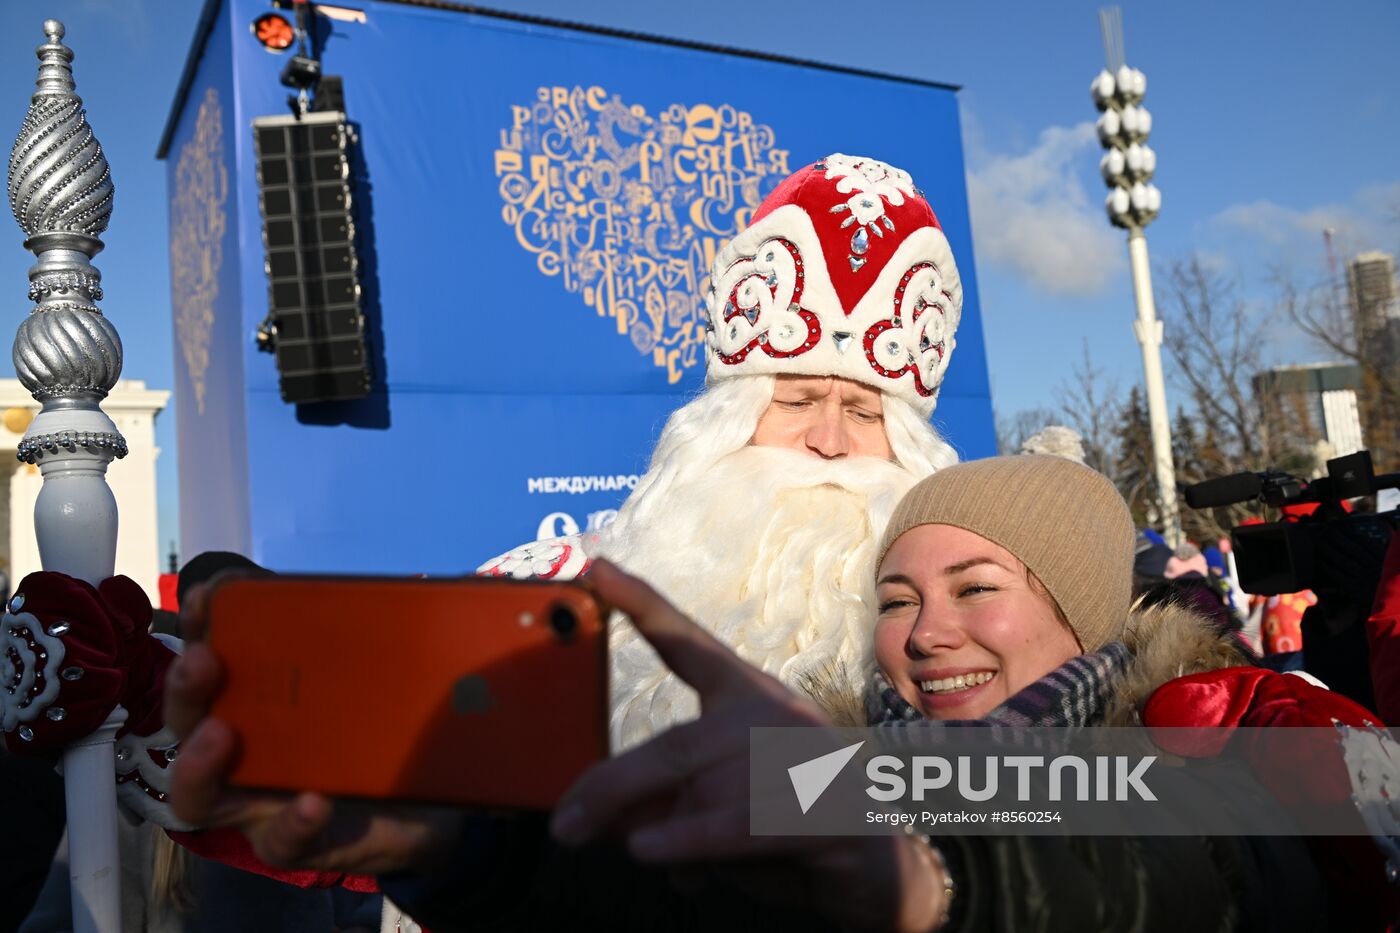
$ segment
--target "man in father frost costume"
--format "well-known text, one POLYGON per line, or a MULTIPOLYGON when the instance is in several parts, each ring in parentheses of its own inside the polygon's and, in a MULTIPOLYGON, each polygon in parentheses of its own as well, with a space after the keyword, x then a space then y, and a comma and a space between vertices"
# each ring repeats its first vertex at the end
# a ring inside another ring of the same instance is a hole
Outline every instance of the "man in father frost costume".
MULTIPOLYGON (((961 309, 961 286, 951 251, 932 209, 907 173, 876 160, 835 154, 788 177, 758 208, 750 225, 717 255, 707 293, 707 388, 670 417, 645 475, 610 527, 587 537, 571 536, 532 543, 482 565, 483 574, 569 579, 583 572, 591 558, 606 557, 645 579, 749 661, 797 688, 818 671, 845 670, 857 689, 869 673, 875 549, 893 506, 912 483, 957 459, 928 423, 951 354, 961 309)), ((699 712, 693 691, 668 672, 630 625, 620 621, 611 637, 612 733, 615 749, 628 747, 699 712)))

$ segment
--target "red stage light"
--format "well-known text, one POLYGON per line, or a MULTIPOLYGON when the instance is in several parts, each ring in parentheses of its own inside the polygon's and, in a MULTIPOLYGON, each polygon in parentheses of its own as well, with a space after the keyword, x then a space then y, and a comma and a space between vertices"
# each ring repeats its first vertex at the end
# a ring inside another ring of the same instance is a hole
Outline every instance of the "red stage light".
POLYGON ((249 25, 254 36, 269 52, 280 53, 289 48, 295 40, 295 30, 291 23, 281 15, 274 13, 267 13, 257 18, 249 25))

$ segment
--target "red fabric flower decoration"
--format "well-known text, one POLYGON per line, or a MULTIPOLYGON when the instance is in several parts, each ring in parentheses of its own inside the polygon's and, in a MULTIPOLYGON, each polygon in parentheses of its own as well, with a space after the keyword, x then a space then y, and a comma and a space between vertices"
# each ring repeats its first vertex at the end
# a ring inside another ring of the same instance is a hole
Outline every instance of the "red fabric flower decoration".
POLYGON ((128 721, 119 733, 147 734, 160 729, 160 680, 174 653, 148 634, 152 611, 144 590, 124 575, 104 580, 99 588, 57 572, 35 572, 23 578, 0 623, 0 714, 8 748, 17 753, 54 756, 73 741, 93 732, 119 703, 128 708, 128 721))

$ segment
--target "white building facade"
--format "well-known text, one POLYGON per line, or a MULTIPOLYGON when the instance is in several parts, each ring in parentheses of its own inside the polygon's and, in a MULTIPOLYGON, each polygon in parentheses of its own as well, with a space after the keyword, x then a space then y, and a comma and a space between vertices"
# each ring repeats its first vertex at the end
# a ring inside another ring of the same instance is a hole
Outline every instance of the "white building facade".
POLYGON ((1325 445, 1317 451, 1320 461, 1354 453, 1364 448, 1357 393, 1361 384, 1360 371, 1356 365, 1348 363, 1315 363, 1283 366, 1268 370, 1256 376, 1254 382, 1255 391, 1260 394, 1295 395, 1303 398, 1311 426, 1320 433, 1325 445))

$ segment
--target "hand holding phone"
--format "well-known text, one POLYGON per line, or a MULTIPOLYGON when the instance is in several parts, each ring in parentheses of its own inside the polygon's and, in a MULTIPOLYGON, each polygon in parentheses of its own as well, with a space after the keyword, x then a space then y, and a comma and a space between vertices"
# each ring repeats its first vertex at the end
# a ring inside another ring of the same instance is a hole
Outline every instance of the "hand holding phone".
MULTIPOLYGON (((320 794, 246 791, 229 788, 228 781, 238 757, 238 737, 229 724, 209 714, 224 679, 224 669, 205 641, 208 622, 206 608, 209 584, 199 583, 181 599, 180 622, 186 648, 166 679, 164 718, 181 743, 172 776, 170 804, 177 818, 201 827, 238 830, 264 865, 287 869, 368 875, 433 866, 457 841, 465 812, 455 807, 333 801, 320 794)), ((243 851, 227 834, 197 833, 202 854, 222 861, 243 851)), ((190 846, 194 837, 181 841, 190 846)), ((303 875, 292 882, 304 883, 303 875)))
POLYGON ((515 808, 549 808, 581 772, 607 755, 606 617, 589 591, 573 584, 476 578, 445 580, 271 576, 234 578, 217 584, 207 598, 209 642, 223 669, 223 689, 210 712, 239 735, 239 755, 229 783, 243 788, 309 790, 335 796, 515 808))

